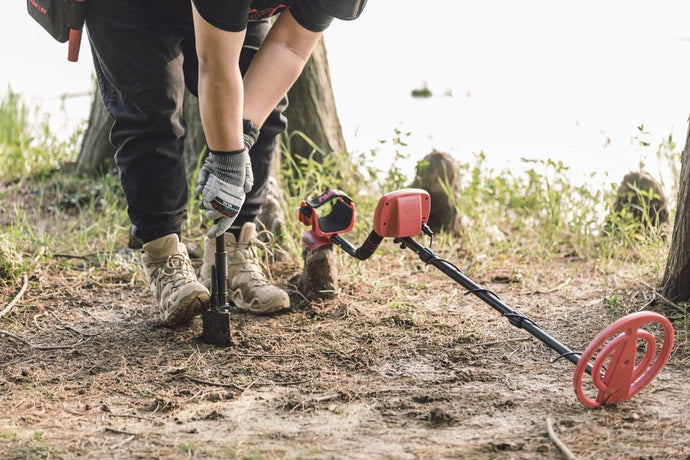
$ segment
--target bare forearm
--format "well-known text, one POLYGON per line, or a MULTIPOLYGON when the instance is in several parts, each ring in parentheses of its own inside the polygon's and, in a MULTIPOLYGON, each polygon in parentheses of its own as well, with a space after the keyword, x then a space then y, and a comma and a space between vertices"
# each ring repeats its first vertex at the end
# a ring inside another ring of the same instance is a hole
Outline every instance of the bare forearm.
POLYGON ((202 124, 209 148, 214 151, 235 151, 243 149, 242 123, 243 85, 241 73, 237 63, 245 32, 228 32, 215 28, 201 18, 195 8, 194 11, 195 30, 199 63, 199 105, 202 124))
POLYGON ((236 75, 206 73, 200 72, 199 79, 199 107, 203 127, 209 148, 215 151, 234 151, 241 150, 243 146, 242 135, 242 114, 241 110, 242 98, 242 80, 239 70, 236 75))
POLYGON ((259 51, 253 60, 244 78, 244 117, 249 119, 258 126, 262 126, 267 117, 298 78, 321 34, 309 31, 301 27, 288 12, 284 12, 280 17, 265 40, 259 51))

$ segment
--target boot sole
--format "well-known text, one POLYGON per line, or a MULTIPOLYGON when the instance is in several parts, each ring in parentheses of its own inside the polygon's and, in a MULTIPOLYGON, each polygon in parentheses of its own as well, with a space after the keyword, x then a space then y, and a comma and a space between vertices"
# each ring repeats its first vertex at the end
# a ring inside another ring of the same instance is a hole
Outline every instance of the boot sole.
POLYGON ((258 315, 269 315, 284 310, 289 309, 290 305, 289 304, 271 305, 267 305, 263 306, 255 299, 250 302, 245 302, 242 293, 240 289, 236 289, 228 294, 237 309, 258 315))
POLYGON ((210 301, 210 295, 206 293, 194 293, 180 300, 178 306, 163 322, 167 325, 180 325, 190 322, 196 315, 200 314, 205 305, 207 305, 210 301))

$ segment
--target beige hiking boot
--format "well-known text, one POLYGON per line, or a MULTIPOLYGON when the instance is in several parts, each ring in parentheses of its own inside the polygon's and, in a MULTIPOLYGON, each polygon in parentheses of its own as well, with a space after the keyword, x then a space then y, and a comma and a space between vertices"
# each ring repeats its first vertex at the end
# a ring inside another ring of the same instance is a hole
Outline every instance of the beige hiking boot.
MULTIPOLYGON (((226 232, 225 243, 227 255, 228 298, 239 309, 256 314, 270 314, 290 307, 289 296, 286 292, 268 281, 259 262, 255 246, 266 246, 258 237, 255 224, 248 222, 242 226, 238 242, 233 235, 226 232)), ((200 282, 209 289, 211 285, 212 267, 215 262, 215 239, 205 238, 204 247, 204 259, 199 278, 200 282)))
POLYGON ((168 325, 182 324, 188 322, 196 315, 200 313, 204 305, 210 301, 210 295, 208 289, 198 282, 186 249, 185 245, 180 242, 177 234, 172 234, 154 240, 143 245, 144 252, 142 259, 145 275, 151 289, 157 300, 162 321, 168 325))

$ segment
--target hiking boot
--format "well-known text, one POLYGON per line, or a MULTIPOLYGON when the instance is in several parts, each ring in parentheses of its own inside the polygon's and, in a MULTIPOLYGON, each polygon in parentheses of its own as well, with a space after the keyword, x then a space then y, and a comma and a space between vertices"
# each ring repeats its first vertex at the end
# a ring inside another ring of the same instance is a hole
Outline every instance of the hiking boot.
POLYGON ((210 295, 208 289, 198 282, 186 249, 185 245, 180 242, 177 234, 170 234, 147 243, 143 245, 144 252, 142 259, 145 275, 151 289, 157 300, 162 321, 168 325, 182 324, 188 322, 196 315, 200 313, 204 305, 210 301, 210 295))
MULTIPOLYGON (((238 240, 230 233, 225 233, 225 245, 227 256, 228 299, 239 309, 256 314, 270 314, 290 307, 289 296, 286 292, 268 281, 259 262, 256 250, 257 246, 266 247, 268 243, 264 243, 258 238, 264 234, 272 235, 266 230, 257 235, 255 223, 247 222, 242 226, 238 240)), ((204 238, 204 259, 199 278, 201 283, 209 289, 211 288, 212 268, 215 262, 215 239, 204 238)))

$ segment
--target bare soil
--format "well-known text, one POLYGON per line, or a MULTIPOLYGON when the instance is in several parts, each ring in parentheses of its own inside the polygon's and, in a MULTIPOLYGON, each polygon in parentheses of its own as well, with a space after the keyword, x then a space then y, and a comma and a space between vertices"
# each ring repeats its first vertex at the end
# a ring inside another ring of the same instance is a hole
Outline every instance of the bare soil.
MULTIPOLYGON (((286 313, 264 318, 239 313, 231 315, 233 346, 220 348, 201 342, 201 318, 177 329, 161 326, 153 299, 138 270, 131 273, 88 263, 67 263, 58 258, 39 264, 28 280, 27 289, 0 322, 0 458, 130 458, 365 459, 470 458, 561 459, 567 456, 554 440, 558 439, 579 459, 690 459, 690 348, 685 330, 678 326, 672 357, 656 379, 633 399, 616 405, 590 410, 577 401, 572 382, 574 366, 563 358, 552 363, 549 349, 510 322, 433 267, 424 267, 413 253, 388 243, 368 261, 351 264, 341 271, 340 291, 335 299, 309 303, 293 292, 293 307, 286 313)), ((653 280, 637 281, 620 273, 602 273, 593 262, 555 257, 547 262, 534 259, 497 261, 474 280, 493 290, 509 305, 526 314, 557 339, 579 352, 616 317, 644 308, 669 313, 663 303, 654 303, 653 280)), ((271 266, 275 282, 290 289, 289 280, 301 270, 301 260, 283 260, 271 266)), ((0 310, 18 295, 20 285, 4 283, 0 310)), ((461 253, 443 254, 457 263, 461 253)))

